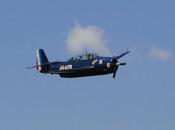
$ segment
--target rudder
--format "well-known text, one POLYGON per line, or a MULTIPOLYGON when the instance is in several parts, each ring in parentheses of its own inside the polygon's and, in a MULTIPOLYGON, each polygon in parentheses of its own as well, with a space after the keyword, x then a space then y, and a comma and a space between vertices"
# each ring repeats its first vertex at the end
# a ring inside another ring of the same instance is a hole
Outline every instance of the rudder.
POLYGON ((47 73, 47 72, 49 68, 49 61, 43 49, 37 49, 36 52, 36 67, 37 65, 36 70, 38 70, 40 72, 47 73))

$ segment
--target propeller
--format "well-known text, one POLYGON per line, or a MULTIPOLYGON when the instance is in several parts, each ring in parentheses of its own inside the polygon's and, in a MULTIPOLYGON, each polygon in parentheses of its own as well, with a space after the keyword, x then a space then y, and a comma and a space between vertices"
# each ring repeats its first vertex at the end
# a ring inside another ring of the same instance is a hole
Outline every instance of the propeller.
POLYGON ((117 63, 116 62, 115 67, 113 71, 113 79, 115 79, 117 70, 118 70, 118 67, 121 66, 127 65, 128 64, 124 62, 122 63, 118 63, 118 60, 117 63))
POLYGON ((118 68, 118 66, 114 68, 113 75, 113 79, 115 79, 117 70, 118 68))
POLYGON ((113 75, 113 79, 115 79, 116 75, 116 73, 118 69, 119 64, 117 58, 114 56, 113 55, 112 62, 112 66, 114 66, 113 75))
POLYGON ((117 59, 118 58, 113 56, 112 62, 112 66, 114 66, 113 75, 113 79, 115 79, 117 70, 118 70, 118 67, 121 66, 127 65, 127 63, 123 62, 124 63, 119 63, 117 59))
POLYGON ((119 66, 127 65, 127 63, 123 62, 124 63, 119 63, 118 60, 119 59, 124 56, 128 54, 129 53, 131 52, 127 49, 127 51, 117 56, 114 56, 112 51, 111 49, 112 58, 113 56, 112 61, 112 66, 114 67, 113 72, 113 78, 117 77, 116 76, 116 73, 118 69, 119 66))

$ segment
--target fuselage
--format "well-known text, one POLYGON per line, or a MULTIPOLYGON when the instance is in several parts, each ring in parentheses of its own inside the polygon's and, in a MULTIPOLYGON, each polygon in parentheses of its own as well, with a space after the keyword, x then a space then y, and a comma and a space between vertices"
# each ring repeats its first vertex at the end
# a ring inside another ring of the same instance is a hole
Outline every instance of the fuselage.
POLYGON ((62 77, 69 78, 81 77, 88 76, 103 75, 113 73, 115 66, 113 66, 112 61, 112 57, 105 57, 95 56, 97 57, 86 59, 73 59, 73 58, 67 61, 63 62, 51 62, 48 69, 47 73, 54 74, 58 74, 62 77))

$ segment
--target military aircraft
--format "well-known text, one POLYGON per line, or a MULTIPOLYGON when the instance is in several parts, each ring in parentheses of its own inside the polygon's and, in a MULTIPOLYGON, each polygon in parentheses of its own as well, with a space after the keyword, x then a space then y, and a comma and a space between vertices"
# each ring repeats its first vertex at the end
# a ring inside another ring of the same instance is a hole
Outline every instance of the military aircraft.
POLYGON ((126 63, 119 63, 118 60, 122 57, 128 54, 130 51, 128 50, 125 52, 117 56, 108 57, 100 56, 94 53, 88 53, 87 50, 85 54, 74 57, 71 57, 69 60, 65 61, 61 61, 49 62, 49 61, 43 49, 37 49, 36 52, 36 65, 31 67, 29 67, 26 69, 36 68, 37 71, 41 73, 50 74, 59 74, 61 78, 62 77, 67 78, 72 78, 90 76, 103 75, 112 73, 114 78, 116 77, 116 73, 118 69, 119 66, 126 65, 126 63))

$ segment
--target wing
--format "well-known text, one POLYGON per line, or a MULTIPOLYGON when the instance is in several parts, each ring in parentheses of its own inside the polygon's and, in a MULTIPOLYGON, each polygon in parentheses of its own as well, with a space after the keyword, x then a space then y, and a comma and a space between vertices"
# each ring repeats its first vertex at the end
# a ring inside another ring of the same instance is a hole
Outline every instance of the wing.
POLYGON ((129 53, 131 52, 128 50, 127 51, 115 57, 118 59, 119 59, 124 56, 128 54, 129 53))

